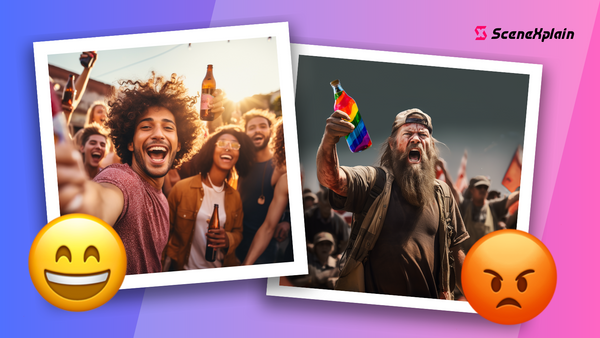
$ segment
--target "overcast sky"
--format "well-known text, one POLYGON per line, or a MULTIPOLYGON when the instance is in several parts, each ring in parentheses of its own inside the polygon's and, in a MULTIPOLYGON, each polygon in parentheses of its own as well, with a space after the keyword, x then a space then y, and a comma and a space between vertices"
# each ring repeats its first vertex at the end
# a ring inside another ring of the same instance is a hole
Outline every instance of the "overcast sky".
MULTIPOLYGON (((213 72, 218 88, 224 89, 229 99, 236 102, 245 97, 257 94, 266 94, 280 89, 276 45, 275 38, 268 38, 264 38, 196 43, 166 46, 98 51, 98 60, 90 75, 92 79, 115 86, 118 80, 125 79, 148 79, 153 71, 160 75, 169 77, 173 72, 186 77, 185 83, 192 95, 201 90, 201 85, 206 73, 208 63, 214 66, 213 72)), ((79 60, 79 53, 49 55, 48 60, 49 64, 80 74, 82 70, 79 60)))

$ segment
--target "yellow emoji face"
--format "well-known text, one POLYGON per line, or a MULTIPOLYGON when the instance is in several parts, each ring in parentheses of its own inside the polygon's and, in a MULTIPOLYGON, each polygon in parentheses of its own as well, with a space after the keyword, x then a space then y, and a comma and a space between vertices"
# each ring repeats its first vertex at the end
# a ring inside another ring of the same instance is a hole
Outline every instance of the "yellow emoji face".
POLYGON ((50 222, 38 233, 32 245, 29 256, 29 271, 34 285, 38 291, 48 302, 61 309, 72 311, 87 311, 101 306, 113 297, 121 286, 125 276, 127 263, 125 249, 119 236, 111 227, 101 220, 95 217, 83 214, 70 214, 58 218, 50 222))
POLYGON ((535 317, 544 310, 551 300, 555 290, 557 278, 555 263, 550 253, 543 243, 530 234, 516 230, 500 230, 488 234, 475 243, 468 253, 464 261, 461 275, 464 294, 473 309, 486 319, 499 324, 520 324, 535 317))

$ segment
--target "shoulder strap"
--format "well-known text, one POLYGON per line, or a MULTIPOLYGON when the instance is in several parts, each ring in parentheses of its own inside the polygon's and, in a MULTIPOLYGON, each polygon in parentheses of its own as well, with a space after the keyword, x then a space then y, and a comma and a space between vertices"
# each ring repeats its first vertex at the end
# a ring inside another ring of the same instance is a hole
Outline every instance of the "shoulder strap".
POLYGON ((376 167, 376 177, 375 182, 373 186, 370 190, 366 201, 362 209, 359 213, 361 217, 355 217, 356 221, 351 230, 350 242, 354 242, 356 238, 361 227, 362 222, 366 216, 370 208, 375 200, 382 192, 384 188, 386 180, 386 174, 384 170, 380 167, 376 167))
POLYGON ((369 194, 360 214, 365 218, 368 211, 376 198, 380 195, 384 188, 386 180, 386 174, 384 170, 380 167, 376 167, 376 178, 374 186, 370 189, 369 194))
POLYGON ((443 184, 439 182, 436 179, 436 183, 440 188, 442 192, 442 206, 441 210, 443 211, 443 218, 447 223, 447 225, 450 221, 450 212, 449 207, 450 203, 449 199, 451 198, 451 193, 449 188, 447 184, 443 184))
POLYGON ((444 293, 448 299, 453 299, 453 293, 455 282, 454 260, 452 255, 450 252, 450 245, 453 229, 451 228, 450 207, 451 192, 447 185, 437 180, 435 182, 437 187, 436 192, 436 197, 438 204, 439 216, 440 220, 438 230, 441 259, 441 272, 440 291, 444 293))

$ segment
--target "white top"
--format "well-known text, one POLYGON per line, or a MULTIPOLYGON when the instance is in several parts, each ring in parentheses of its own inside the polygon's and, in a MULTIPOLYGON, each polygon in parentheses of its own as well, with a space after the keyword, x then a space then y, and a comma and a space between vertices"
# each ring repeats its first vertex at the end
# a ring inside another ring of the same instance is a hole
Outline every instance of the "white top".
POLYGON ((194 234, 192 240, 192 244, 188 261, 184 266, 184 269, 200 269, 221 267, 225 255, 218 248, 216 260, 213 262, 206 261, 205 256, 207 241, 206 234, 208 231, 208 222, 213 214, 214 204, 219 204, 219 215, 220 227, 223 228, 226 220, 226 216, 224 208, 224 201, 225 191, 217 192, 212 188, 202 183, 204 191, 204 195, 201 207, 197 215, 194 234))

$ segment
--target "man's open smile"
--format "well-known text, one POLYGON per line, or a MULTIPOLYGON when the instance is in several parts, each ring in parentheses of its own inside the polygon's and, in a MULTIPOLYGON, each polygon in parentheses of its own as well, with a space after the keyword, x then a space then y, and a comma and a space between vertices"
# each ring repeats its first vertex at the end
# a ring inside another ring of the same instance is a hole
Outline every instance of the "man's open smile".
POLYGON ((149 146, 146 150, 146 154, 147 154, 151 163, 157 165, 162 165, 166 160, 167 156, 169 152, 169 148, 167 146, 163 145, 157 145, 156 144, 149 146))

